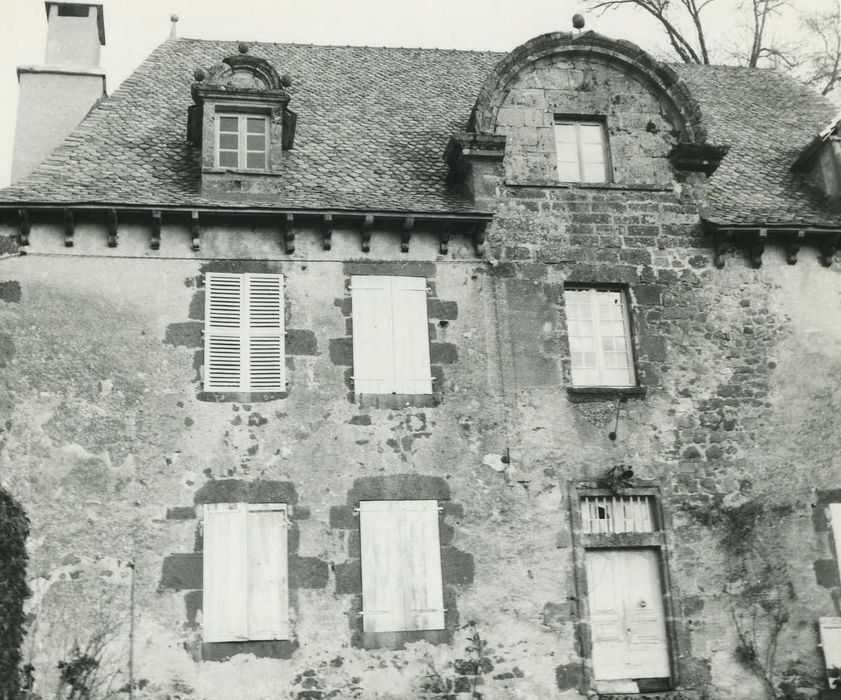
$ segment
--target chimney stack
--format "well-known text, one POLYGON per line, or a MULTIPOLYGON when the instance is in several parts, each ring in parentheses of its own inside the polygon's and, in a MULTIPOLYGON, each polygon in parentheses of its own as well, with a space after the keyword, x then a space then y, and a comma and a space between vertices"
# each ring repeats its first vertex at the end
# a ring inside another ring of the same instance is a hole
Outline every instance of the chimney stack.
POLYGON ((101 4, 75 3, 47 0, 45 4, 48 22, 48 30, 44 66, 18 66, 19 94, 11 178, 12 184, 26 177, 63 141, 105 94, 105 73, 100 67, 100 47, 105 44, 103 8, 101 4))

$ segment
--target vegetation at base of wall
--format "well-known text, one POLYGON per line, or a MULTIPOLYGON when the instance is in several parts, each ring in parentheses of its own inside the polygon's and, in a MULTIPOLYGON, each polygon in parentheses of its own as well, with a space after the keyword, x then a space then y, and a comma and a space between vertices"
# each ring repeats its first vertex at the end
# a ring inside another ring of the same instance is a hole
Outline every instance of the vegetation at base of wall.
POLYGON ((483 676, 492 672, 495 666, 489 655, 488 643, 482 638, 474 621, 469 621, 462 629, 467 631, 466 658, 455 659, 452 664, 452 670, 444 673, 438 671, 431 660, 427 658, 428 672, 421 680, 421 697, 428 700, 454 700, 465 697, 475 700, 480 700, 484 697, 478 688, 484 681, 483 676))
POLYGON ((752 672, 762 682, 767 700, 780 700, 788 696, 781 688, 781 678, 777 668, 777 655, 780 636, 790 620, 791 608, 795 595, 788 562, 782 554, 780 528, 793 508, 786 505, 770 506, 756 499, 742 498, 734 503, 721 502, 703 507, 690 507, 686 510, 701 524, 719 535, 721 547, 727 557, 726 578, 723 593, 729 604, 731 618, 737 638, 735 657, 743 667, 752 672))
POLYGON ((12 496, 0 487, 0 566, 0 700, 17 700, 21 690, 21 644, 23 639, 25 619, 23 605, 30 592, 26 583, 27 556, 26 542, 29 532, 29 521, 23 509, 12 496))

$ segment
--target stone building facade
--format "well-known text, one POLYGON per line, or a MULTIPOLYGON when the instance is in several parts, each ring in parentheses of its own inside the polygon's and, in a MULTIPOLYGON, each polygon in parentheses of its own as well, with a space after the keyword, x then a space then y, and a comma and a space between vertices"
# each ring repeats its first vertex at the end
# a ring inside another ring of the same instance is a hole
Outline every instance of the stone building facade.
POLYGON ((88 652, 97 658, 96 697, 177 698, 412 698, 416 697, 717 699, 814 698, 827 693, 834 619, 841 615, 838 544, 841 479, 834 379, 841 371, 837 245, 841 225, 832 207, 830 105, 782 75, 758 70, 660 65, 632 44, 588 34, 547 33, 507 54, 168 40, 29 176, 0 193, 0 358, 2 362, 2 484, 24 505, 32 522, 28 635, 23 656, 34 665, 37 696, 49 697, 60 683, 56 665, 88 652), (258 382, 258 355, 211 378, 214 326, 210 284, 281 279, 282 362, 258 382), (395 338, 389 352, 365 344, 364 283, 412 279, 428 343, 395 338), (614 353, 631 360, 624 380, 580 377, 588 304, 614 304, 614 353), (237 598, 237 551, 223 516, 242 517, 253 550, 262 536, 284 559, 259 559, 277 599, 237 598), (390 571, 419 577, 432 604, 406 619, 372 605, 390 571), (234 158, 263 157, 258 168, 220 163, 226 142, 234 158), (374 377, 386 359, 404 384, 374 377), (226 371, 251 372, 250 385, 239 375, 225 389, 226 371), (424 371, 408 377, 407 356, 424 371), (386 390, 359 389, 381 379, 386 390))

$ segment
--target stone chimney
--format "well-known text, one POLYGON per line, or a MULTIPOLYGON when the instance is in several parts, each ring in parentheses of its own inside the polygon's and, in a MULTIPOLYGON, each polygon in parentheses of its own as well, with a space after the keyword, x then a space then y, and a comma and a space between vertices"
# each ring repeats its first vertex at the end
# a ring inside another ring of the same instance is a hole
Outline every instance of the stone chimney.
POLYGON ((105 73, 100 67, 100 47, 105 44, 103 8, 101 4, 59 2, 48 0, 45 4, 48 22, 45 62, 42 66, 18 66, 19 94, 11 178, 12 184, 29 175, 69 134, 82 120, 98 100, 105 96, 105 73))

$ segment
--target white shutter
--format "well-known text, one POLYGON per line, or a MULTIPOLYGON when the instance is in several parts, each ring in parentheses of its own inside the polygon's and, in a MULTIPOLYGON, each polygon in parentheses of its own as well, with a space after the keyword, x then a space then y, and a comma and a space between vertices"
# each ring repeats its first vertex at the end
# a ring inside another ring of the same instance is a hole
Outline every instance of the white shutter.
POLYGON ((402 394, 432 394, 427 303, 427 286, 425 278, 409 277, 393 277, 391 280, 394 335, 395 374, 393 391, 402 394))
POLYGON ((362 501, 360 505, 360 514, 363 602, 363 629, 367 632, 384 632, 444 629, 443 587, 441 570, 440 543, 437 501, 362 501))
POLYGON ((247 510, 245 504, 204 504, 203 563, 203 637, 205 642, 240 641, 248 638, 247 530, 247 510))
POLYGON ((576 125, 572 123, 556 123, 554 129, 557 159, 558 177, 560 182, 579 182, 581 178, 578 149, 578 143, 576 125))
POLYGON ((391 392, 394 379, 395 364, 393 334, 394 336, 391 295, 391 281, 389 277, 377 276, 353 276, 351 280, 353 336, 353 373, 354 389, 357 394, 382 394, 391 392))
POLYGON ((823 653, 825 666, 827 673, 830 688, 841 687, 841 682, 838 678, 834 678, 829 675, 833 669, 841 669, 841 617, 819 617, 820 642, 823 653))
POLYGON ((206 642, 289 639, 288 611, 288 564, 286 504, 271 504, 224 503, 204 505, 203 602, 203 637, 206 642))
POLYGON ((248 593, 248 638, 252 640, 289 639, 288 620, 288 571, 286 506, 282 504, 248 504, 247 539, 248 550, 247 561, 248 593))
POLYGON ((250 274, 206 273, 205 334, 205 391, 281 391, 285 389, 285 363, 283 277, 277 274, 250 274))
POLYGON ((248 358, 249 388, 253 391, 281 391, 285 389, 285 354, 284 321, 283 276, 276 274, 250 274, 246 276, 247 286, 248 328, 249 347, 248 358))
POLYGON ((426 279, 416 277, 354 276, 351 283, 353 324, 354 388, 357 394, 432 394, 428 325, 426 279))

